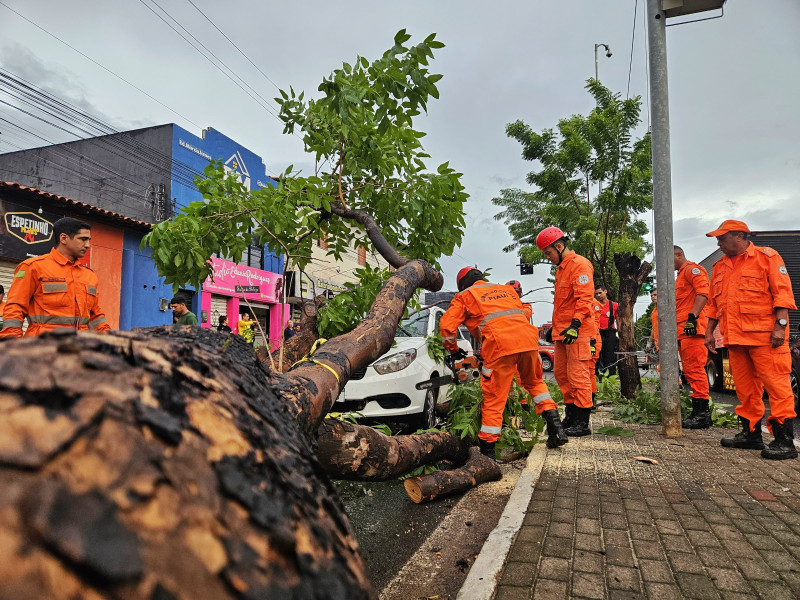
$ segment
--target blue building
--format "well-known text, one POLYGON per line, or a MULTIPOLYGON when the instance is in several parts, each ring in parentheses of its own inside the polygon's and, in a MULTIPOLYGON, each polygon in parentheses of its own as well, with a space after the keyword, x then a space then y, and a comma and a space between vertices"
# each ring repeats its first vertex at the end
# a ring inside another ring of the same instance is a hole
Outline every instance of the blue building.
MULTIPOLYGON (((229 171, 237 173, 245 187, 253 190, 276 183, 267 174, 261 157, 212 128, 205 129, 199 137, 173 123, 0 155, 0 180, 15 182, 152 224, 171 218, 191 202, 203 199, 193 183, 212 159, 219 159, 229 171)), ((262 246, 250 247, 241 257, 214 257, 215 282, 207 281, 202 290, 185 290, 192 298, 192 309, 204 327, 216 326, 220 316, 227 316, 229 324, 234 330, 241 314, 247 311, 258 320, 264 332, 273 342, 278 339, 289 314, 289 308, 281 303, 283 257, 276 256, 262 246)), ((140 249, 142 232, 132 230, 124 232, 119 315, 121 329, 172 323, 168 305, 173 290, 157 274, 149 248, 140 249)))

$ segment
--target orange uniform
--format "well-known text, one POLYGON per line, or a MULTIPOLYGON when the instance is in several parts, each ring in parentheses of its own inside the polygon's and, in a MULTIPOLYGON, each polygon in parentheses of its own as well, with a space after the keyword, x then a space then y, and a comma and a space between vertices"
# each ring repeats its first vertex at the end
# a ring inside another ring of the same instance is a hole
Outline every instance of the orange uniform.
POLYGON ((655 345, 656 351, 658 351, 659 343, 658 315, 658 310, 656 305, 651 313, 650 317, 652 330, 652 337, 655 345))
POLYGON ((483 360, 481 386, 483 394, 482 413, 482 426, 478 437, 486 442, 496 442, 501 435, 503 411, 511 388, 514 375, 519 372, 521 384, 532 396, 538 414, 544 411, 557 409, 542 378, 541 363, 538 353, 538 331, 530 323, 519 297, 511 286, 494 284, 479 280, 473 285, 456 295, 440 321, 440 331, 444 347, 452 352, 457 351, 457 329, 463 322, 479 345, 479 352, 483 360))
POLYGON ((25 336, 36 336, 57 328, 109 330, 110 326, 99 306, 97 290, 98 278, 90 268, 69 260, 55 248, 48 254, 28 259, 17 266, 4 311, 4 325, 0 337, 22 337, 23 320, 27 318, 29 324, 25 336))
POLYGON ((687 336, 684 332, 684 327, 693 308, 695 300, 698 295, 708 298, 710 294, 708 275, 704 268, 697 264, 687 260, 678 271, 675 284, 677 324, 678 334, 679 353, 681 358, 683 372, 692 390, 691 397, 701 399, 709 399, 709 393, 708 378, 705 369, 708 356, 708 352, 705 346, 705 333, 708 321, 705 309, 697 316, 697 334, 693 336, 687 336))
POLYGON ((591 399, 592 387, 592 359, 589 339, 600 337, 595 320, 593 269, 590 261, 572 251, 566 251, 556 271, 553 317, 554 363, 554 372, 556 380, 563 394, 565 404, 573 404, 580 408, 590 408, 593 404, 591 399), (569 345, 564 345, 562 332, 570 326, 572 319, 578 319, 581 323, 577 340, 569 345))
MULTIPOLYGON (((735 412, 753 424, 757 424, 764 415, 763 393, 764 387, 769 394, 771 415, 781 425, 785 419, 795 417, 794 400, 789 379, 791 368, 791 356, 787 341, 777 348, 771 348, 771 335, 776 323, 776 308, 796 309, 791 282, 782 258, 774 249, 749 244, 747 251, 735 257, 722 256, 714 265, 711 280, 711 293, 706 308, 708 317, 717 320, 723 336, 723 341, 729 352, 730 366, 740 403, 735 412)), ((788 340, 789 332, 787 326, 784 337, 788 340)))

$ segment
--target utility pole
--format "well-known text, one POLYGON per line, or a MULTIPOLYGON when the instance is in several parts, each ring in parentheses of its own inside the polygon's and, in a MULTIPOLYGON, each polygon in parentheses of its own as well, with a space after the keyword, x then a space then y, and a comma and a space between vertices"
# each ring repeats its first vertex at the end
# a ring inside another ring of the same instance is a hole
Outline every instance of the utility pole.
POLYGON ((656 271, 658 282, 658 296, 659 346, 662 418, 662 431, 666 437, 680 437, 681 430, 678 353, 673 248, 669 112, 666 46, 666 17, 661 8, 661 0, 647 0, 648 35, 652 140, 653 196, 656 271))

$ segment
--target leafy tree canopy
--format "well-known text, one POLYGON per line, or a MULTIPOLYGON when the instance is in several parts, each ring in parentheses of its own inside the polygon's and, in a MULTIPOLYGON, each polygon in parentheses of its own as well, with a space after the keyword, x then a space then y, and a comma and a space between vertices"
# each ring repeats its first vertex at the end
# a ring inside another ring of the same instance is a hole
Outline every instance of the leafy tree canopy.
MULTIPOLYGON (((249 245, 266 245, 270 251, 287 256, 301 270, 310 263, 312 244, 325 236, 329 256, 336 260, 357 246, 374 247, 368 235, 368 227, 376 227, 390 245, 399 250, 404 259, 424 259, 438 268, 438 260, 460 244, 465 226, 463 205, 467 198, 460 175, 446 162, 429 171, 421 140, 425 134, 414 128, 414 119, 427 109, 428 102, 439 95, 436 83, 443 75, 429 72, 428 63, 443 45, 432 34, 416 45, 405 45, 412 37, 404 29, 395 34, 394 45, 374 62, 359 56, 322 80, 317 99, 306 99, 305 94, 281 90, 277 99, 285 133, 301 136, 306 150, 316 157, 315 173, 307 176, 288 167, 280 176, 276 187, 248 190, 218 162, 211 163, 197 184, 205 200, 191 203, 173 221, 157 224, 147 238, 161 276, 176 287, 189 284, 198 287, 211 273, 208 258, 215 254, 239 257, 249 245)), ((389 272, 365 268, 356 272, 365 286, 340 295, 329 307, 335 312, 321 318, 329 336, 348 329, 359 322, 389 272)))
POLYGON ((520 120, 506 126, 507 135, 522 143, 524 160, 536 161, 540 169, 528 173, 527 180, 536 190, 503 189, 493 203, 504 208, 494 217, 507 224, 514 242, 503 250, 518 252, 527 263, 543 262, 543 253, 534 245, 537 234, 546 226, 558 226, 569 236, 572 248, 592 261, 597 282, 601 282, 613 291, 619 287, 613 261, 614 253, 630 252, 642 258, 651 249, 644 236, 648 231, 647 224, 638 217, 652 206, 652 179, 650 134, 634 141, 632 132, 640 123, 641 97, 623 100, 620 95, 611 92, 596 80, 589 79, 586 87, 597 105, 587 116, 573 115, 558 122, 556 129, 548 128, 538 133, 520 120), (601 180, 603 189, 599 194, 591 195, 601 180))

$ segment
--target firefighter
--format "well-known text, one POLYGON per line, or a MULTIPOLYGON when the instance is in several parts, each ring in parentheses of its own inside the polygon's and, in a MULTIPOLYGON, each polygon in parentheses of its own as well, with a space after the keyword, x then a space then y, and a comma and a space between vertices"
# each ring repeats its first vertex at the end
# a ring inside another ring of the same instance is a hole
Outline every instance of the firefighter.
POLYGON ((647 350, 654 348, 656 352, 658 352, 659 342, 658 319, 657 296, 657 289, 655 288, 650 292, 651 301, 654 307, 650 315, 651 325, 651 332, 647 344, 647 350))
MULTIPOLYGON (((547 393, 549 396, 549 391, 543 379, 543 370, 541 362, 541 358, 538 354, 538 347, 539 331, 537 327, 532 325, 536 331, 537 347, 537 356, 539 360, 535 362, 535 375, 538 382, 536 385, 536 395, 547 393)), ((533 316, 532 304, 523 302, 522 305, 525 316, 530 324, 533 316)), ((505 284, 511 286, 521 300, 522 294, 521 283, 516 280, 511 280, 505 284)), ((520 400, 523 409, 530 412, 530 406, 528 403, 527 396, 523 394, 520 400)), ((521 375, 517 372, 515 377, 518 384, 521 380, 521 375)))
POLYGON ((4 325, 0 337, 22 337, 23 320, 27 317, 29 324, 24 336, 37 336, 47 331, 59 328, 105 331, 111 329, 100 307, 97 289, 98 278, 90 268, 79 263, 90 247, 91 233, 89 225, 73 218, 63 218, 55 222, 53 230, 56 246, 47 254, 25 260, 18 265, 9 291, 4 314, 4 325))
POLYGON ((603 349, 597 362, 597 375, 615 375, 617 371, 617 356, 618 342, 616 325, 618 313, 618 303, 610 300, 608 296, 608 288, 599 283, 595 288, 594 296, 601 305, 598 328, 603 349))
POLYGON ((495 458, 495 442, 499 439, 502 429, 503 413, 515 373, 519 373, 521 386, 532 395, 536 411, 547 421, 547 448, 554 448, 567 443, 568 439, 561 426, 557 408, 546 387, 541 387, 541 366, 537 380, 538 348, 538 333, 528 320, 519 297, 510 286, 488 283, 480 270, 465 266, 457 275, 458 292, 440 321, 440 331, 444 347, 455 357, 465 356, 456 344, 458 328, 463 322, 477 342, 483 362, 481 370, 482 408, 482 425, 478 436, 480 449, 483 454, 495 458))
MULTIPOLYGON (((592 410, 596 407, 595 402, 595 398, 597 391, 597 363, 603 348, 601 336, 597 336, 597 338, 590 339, 590 349, 592 357, 590 371, 590 375, 592 387, 592 410)), ((599 326, 602 309, 602 306, 593 296, 592 303, 595 325, 599 330, 599 326)))
POLYGON ((675 287, 677 324, 679 352, 684 375, 691 388, 692 408, 691 414, 682 423, 682 427, 688 429, 708 429, 711 425, 711 419, 708 377, 705 369, 708 357, 708 352, 705 346, 705 336, 708 320, 704 310, 709 294, 709 281, 707 273, 703 267, 686 259, 683 249, 674 245, 674 267, 677 272, 675 287))
POLYGON ((756 246, 748 240, 749 229, 745 223, 735 220, 725 220, 720 227, 705 235, 716 238, 723 256, 714 264, 711 279, 711 293, 707 305, 709 322, 705 335, 705 344, 709 351, 716 353, 714 331, 719 325, 729 356, 729 363, 740 404, 735 410, 740 419, 743 430, 731 438, 722 438, 721 443, 723 447, 762 449, 761 456, 767 459, 783 459, 796 458, 798 454, 793 443, 794 400, 790 382, 791 357, 788 345, 788 312, 796 309, 790 278, 781 256, 772 248, 756 246), (769 393, 770 413, 766 424, 775 439, 765 448, 762 439, 760 424, 765 410, 762 398, 764 389, 769 393))
POLYGON ((587 259, 568 249, 566 235, 558 227, 548 227, 539 233, 536 240, 537 245, 552 264, 557 265, 553 312, 554 374, 564 397, 566 422, 570 425, 565 430, 568 436, 581 436, 590 435, 589 421, 592 404, 592 365, 591 340, 599 338, 593 305, 593 267, 587 259))

